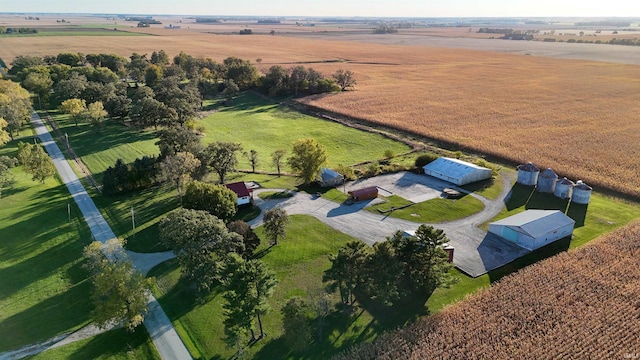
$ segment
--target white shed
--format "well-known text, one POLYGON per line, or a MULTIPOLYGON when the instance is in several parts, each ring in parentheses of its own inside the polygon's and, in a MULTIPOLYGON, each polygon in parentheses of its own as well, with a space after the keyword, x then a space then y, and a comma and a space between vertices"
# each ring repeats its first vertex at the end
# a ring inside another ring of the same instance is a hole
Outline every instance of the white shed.
POLYGON ((460 160, 452 158, 440 157, 423 167, 424 173, 431 176, 450 182, 459 186, 491 178, 493 170, 460 160))
POLYGON ((560 211, 556 210, 527 210, 512 216, 489 224, 489 232, 499 236, 522 247, 530 250, 534 250, 564 237, 571 236, 575 225, 575 221, 560 211))
POLYGON ((330 169, 326 168, 322 168, 321 173, 321 181, 320 185, 323 187, 332 187, 337 186, 343 183, 344 177, 340 174, 330 169))

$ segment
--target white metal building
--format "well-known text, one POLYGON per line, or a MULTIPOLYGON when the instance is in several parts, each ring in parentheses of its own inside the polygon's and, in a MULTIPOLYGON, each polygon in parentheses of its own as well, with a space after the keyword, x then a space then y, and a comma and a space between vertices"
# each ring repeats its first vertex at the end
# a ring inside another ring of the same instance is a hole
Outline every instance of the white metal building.
POLYGON ((556 210, 526 210, 526 211, 498 221, 489 224, 489 232, 499 236, 522 247, 530 250, 534 250, 564 237, 571 236, 575 225, 575 221, 560 211, 556 210))
POLYGON ((452 158, 440 157, 423 167, 424 173, 431 176, 450 182, 459 186, 491 178, 493 170, 460 160, 452 158))

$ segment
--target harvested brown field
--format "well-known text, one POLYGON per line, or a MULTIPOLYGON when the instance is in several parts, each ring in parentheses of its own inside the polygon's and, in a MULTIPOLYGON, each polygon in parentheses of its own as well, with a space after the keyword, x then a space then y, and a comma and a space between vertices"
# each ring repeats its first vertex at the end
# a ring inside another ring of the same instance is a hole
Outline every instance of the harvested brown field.
POLYGON ((614 359, 637 358, 640 353, 640 223, 635 223, 608 235, 593 243, 582 248, 558 255, 530 266, 504 279, 497 284, 408 327, 381 337, 372 344, 360 344, 335 359, 566 359, 614 359))
MULTIPOLYGON (((134 52, 150 54, 154 50, 163 49, 173 56, 180 51, 217 60, 230 56, 236 56, 254 61, 260 57, 262 71, 274 64, 289 66, 300 62, 328 75, 341 68, 355 71, 358 83, 355 91, 301 99, 303 103, 323 108, 333 112, 408 131, 425 137, 516 162, 532 161, 543 167, 551 167, 562 176, 584 180, 589 184, 640 197, 640 180, 636 175, 640 166, 640 133, 637 117, 640 112, 640 66, 517 55, 485 51, 323 40, 333 35, 311 39, 283 36, 257 35, 251 36, 206 34, 200 29, 130 29, 156 35, 141 37, 58 37, 0 38, 0 57, 7 63, 20 54, 47 55, 67 51, 87 53, 112 52, 127 56, 134 52)), ((529 42, 555 49, 573 49, 569 45, 595 52, 594 58, 604 57, 619 50, 640 52, 636 47, 606 45, 529 42)), ((493 47, 523 42, 475 39, 450 39, 471 42, 490 42, 493 47)))

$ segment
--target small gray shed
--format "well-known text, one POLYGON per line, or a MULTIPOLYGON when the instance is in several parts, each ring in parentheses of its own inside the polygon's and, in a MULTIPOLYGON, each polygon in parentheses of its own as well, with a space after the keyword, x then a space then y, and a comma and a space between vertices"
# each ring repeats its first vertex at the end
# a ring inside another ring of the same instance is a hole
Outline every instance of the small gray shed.
POLYGON ((339 185, 343 183, 344 177, 340 174, 330 169, 326 168, 322 168, 321 173, 321 180, 320 185, 323 187, 334 187, 339 185))

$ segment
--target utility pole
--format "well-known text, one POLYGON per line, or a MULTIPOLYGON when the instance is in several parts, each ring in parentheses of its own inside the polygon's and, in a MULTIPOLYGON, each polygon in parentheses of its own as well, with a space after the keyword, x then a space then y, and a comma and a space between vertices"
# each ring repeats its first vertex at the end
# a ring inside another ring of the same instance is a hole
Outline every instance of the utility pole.
POLYGON ((135 238, 135 218, 133 206, 131 208, 131 216, 132 222, 133 234, 134 240, 135 238))
POLYGON ((71 223, 70 214, 70 205, 68 202, 68 219, 69 223, 71 223))

